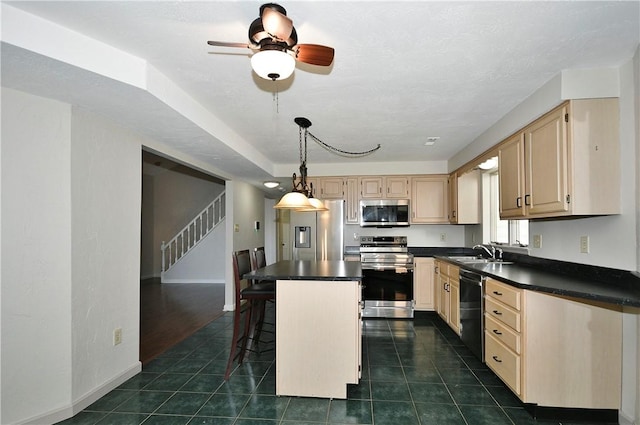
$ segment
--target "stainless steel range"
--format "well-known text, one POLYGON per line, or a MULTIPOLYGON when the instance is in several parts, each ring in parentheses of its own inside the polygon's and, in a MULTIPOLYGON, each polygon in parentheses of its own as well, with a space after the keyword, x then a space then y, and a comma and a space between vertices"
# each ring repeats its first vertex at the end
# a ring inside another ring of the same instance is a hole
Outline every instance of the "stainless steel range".
POLYGON ((412 318, 414 309, 413 284, 413 255, 408 252, 406 236, 360 236, 360 254, 363 272, 363 296, 364 304, 363 317, 376 318, 412 318))

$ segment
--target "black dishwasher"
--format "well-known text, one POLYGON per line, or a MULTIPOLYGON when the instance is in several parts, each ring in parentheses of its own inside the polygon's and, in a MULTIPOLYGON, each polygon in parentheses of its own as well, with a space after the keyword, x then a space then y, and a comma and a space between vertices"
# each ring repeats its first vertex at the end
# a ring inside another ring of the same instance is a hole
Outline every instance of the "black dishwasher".
POLYGON ((483 317, 484 312, 483 291, 483 287, 484 277, 477 273, 460 268, 460 326, 461 338, 463 342, 474 354, 479 359, 484 363, 484 340, 483 317))

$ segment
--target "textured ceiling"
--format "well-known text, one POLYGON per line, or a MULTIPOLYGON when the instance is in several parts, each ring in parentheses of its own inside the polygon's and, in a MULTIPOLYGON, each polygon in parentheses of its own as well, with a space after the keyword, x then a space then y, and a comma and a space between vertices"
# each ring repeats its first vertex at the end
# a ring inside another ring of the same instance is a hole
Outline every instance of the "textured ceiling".
MULTIPOLYGON (((221 177, 241 176, 253 181, 268 178, 279 165, 298 166, 298 128, 292 119, 300 115, 312 120, 311 132, 329 144, 351 151, 367 150, 379 143, 383 148, 370 156, 356 159, 340 157, 309 141, 309 172, 313 173, 313 163, 370 163, 416 161, 447 161, 561 70, 617 66, 630 59, 640 39, 639 2, 481 2, 424 2, 298 1, 282 2, 295 25, 300 43, 324 44, 336 48, 334 64, 328 68, 299 64, 291 79, 278 82, 264 81, 251 72, 249 50, 210 47, 206 40, 246 42, 248 25, 257 17, 261 2, 247 1, 164 2, 148 1, 103 2, 99 1, 3 2, 146 61, 174 83, 226 127, 223 131, 205 129, 149 93, 33 51, 2 41, 2 84, 68 101, 102 112, 221 171, 221 177), (440 137, 433 147, 424 147, 429 136, 440 137)), ((46 53, 47 34, 31 34, 46 53)))

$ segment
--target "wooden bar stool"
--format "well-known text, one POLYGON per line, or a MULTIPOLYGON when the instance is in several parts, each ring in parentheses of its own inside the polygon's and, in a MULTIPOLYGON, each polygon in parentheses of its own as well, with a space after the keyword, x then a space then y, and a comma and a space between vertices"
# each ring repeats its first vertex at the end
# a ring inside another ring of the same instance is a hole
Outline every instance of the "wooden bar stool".
POLYGON ((234 273, 234 288, 236 304, 234 314, 234 319, 233 332, 229 357, 227 364, 225 375, 225 380, 228 380, 232 369, 233 362, 238 358, 238 364, 242 363, 254 330, 255 318, 252 313, 254 310, 258 313, 263 309, 264 302, 269 299, 275 299, 275 285, 256 283, 242 278, 243 275, 251 271, 251 256, 249 250, 242 250, 233 253, 232 257, 234 273))

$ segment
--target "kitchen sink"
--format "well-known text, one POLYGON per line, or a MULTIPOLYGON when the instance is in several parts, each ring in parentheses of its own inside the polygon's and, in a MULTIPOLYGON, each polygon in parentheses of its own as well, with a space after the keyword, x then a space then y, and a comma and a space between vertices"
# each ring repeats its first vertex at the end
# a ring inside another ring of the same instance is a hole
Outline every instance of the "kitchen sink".
POLYGON ((514 264, 513 262, 505 261, 494 259, 485 258, 474 256, 451 256, 446 258, 466 264, 500 264, 505 265, 514 264))

